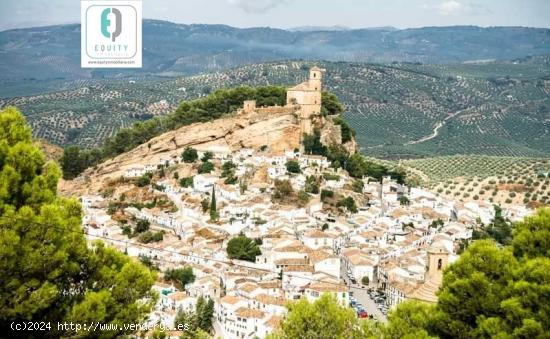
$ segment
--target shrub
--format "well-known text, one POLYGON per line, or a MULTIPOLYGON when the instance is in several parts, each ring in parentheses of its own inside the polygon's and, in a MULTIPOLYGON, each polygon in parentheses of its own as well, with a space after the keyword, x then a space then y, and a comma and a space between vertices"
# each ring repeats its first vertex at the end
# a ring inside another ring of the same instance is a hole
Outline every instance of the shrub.
POLYGON ((301 173, 301 171, 300 166, 298 162, 294 160, 291 160, 286 163, 286 168, 289 173, 301 173))
POLYGON ((242 234, 233 238, 228 242, 227 249, 227 254, 230 259, 236 259, 254 262, 257 255, 261 255, 261 251, 257 244, 254 240, 247 237, 242 234))
POLYGON ((209 173, 214 170, 214 164, 208 161, 206 162, 204 162, 199 166, 198 171, 199 174, 209 173))
POLYGON ((184 162, 187 163, 191 163, 195 162, 198 158, 198 154, 196 150, 190 147, 186 147, 182 153, 181 157, 184 162))
POLYGON ((151 177, 148 175, 143 175, 137 179, 136 184, 139 187, 144 187, 150 184, 151 180, 151 177))
POLYGON ((321 194, 321 201, 325 202, 326 198, 330 198, 334 197, 334 192, 330 190, 324 189, 322 189, 321 194))
POLYGON ((188 177, 180 179, 179 182, 180 186, 187 188, 193 186, 193 176, 189 177, 188 177))
POLYGON ((193 282, 195 278, 192 267, 184 267, 186 268, 167 269, 164 274, 164 280, 171 281, 179 283, 183 288, 187 284, 193 282))

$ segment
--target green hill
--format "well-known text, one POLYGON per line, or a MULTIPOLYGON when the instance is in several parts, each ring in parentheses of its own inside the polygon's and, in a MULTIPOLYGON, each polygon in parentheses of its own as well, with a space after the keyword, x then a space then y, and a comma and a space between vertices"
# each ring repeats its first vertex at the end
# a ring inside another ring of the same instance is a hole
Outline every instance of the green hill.
MULTIPOLYGON (((376 64, 333 62, 316 63, 327 69, 325 84, 328 89, 337 94, 346 106, 345 118, 356 131, 360 148, 368 155, 392 159, 459 154, 478 154, 483 155, 545 157, 550 154, 550 57, 537 57, 513 61, 470 64, 432 65, 397 63, 386 65, 376 64)), ((96 147, 119 129, 155 116, 165 115, 174 110, 181 101, 202 97, 216 89, 239 86, 291 85, 304 80, 310 63, 298 61, 243 66, 222 72, 167 79, 132 78, 121 80, 91 80, 67 83, 66 87, 72 89, 34 96, 0 100, 0 106, 16 105, 23 111, 32 127, 35 135, 61 145, 77 144, 83 147, 96 147)))
POLYGON ((177 76, 224 70, 242 65, 289 59, 320 60, 355 62, 381 62, 404 61, 428 63, 454 63, 472 60, 504 60, 531 55, 550 54, 550 30, 542 28, 512 27, 491 27, 485 28, 473 26, 430 27, 407 29, 380 28, 372 29, 328 30, 321 28, 295 31, 261 27, 243 29, 222 25, 192 24, 188 25, 156 20, 143 20, 143 69, 81 69, 80 64, 80 24, 72 24, 9 30, 0 32, 0 89, 0 97, 41 93, 45 87, 54 88, 62 82, 77 79, 100 79, 106 77, 115 78, 128 75, 139 76, 177 76))

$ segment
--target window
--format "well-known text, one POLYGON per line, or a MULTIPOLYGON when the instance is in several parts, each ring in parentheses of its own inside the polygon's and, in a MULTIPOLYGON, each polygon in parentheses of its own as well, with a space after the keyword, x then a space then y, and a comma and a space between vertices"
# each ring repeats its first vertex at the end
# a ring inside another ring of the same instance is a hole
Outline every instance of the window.
POLYGON ((437 269, 440 270, 442 269, 442 259, 438 259, 438 263, 437 267, 438 265, 437 269))

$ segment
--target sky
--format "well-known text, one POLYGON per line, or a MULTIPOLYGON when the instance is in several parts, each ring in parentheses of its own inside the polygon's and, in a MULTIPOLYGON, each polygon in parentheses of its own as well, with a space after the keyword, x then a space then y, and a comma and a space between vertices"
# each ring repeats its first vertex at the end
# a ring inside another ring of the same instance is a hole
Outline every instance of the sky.
MULTIPOLYGON (((224 24, 239 27, 261 27, 290 28, 308 26, 344 26, 352 28, 391 26, 398 28, 406 28, 431 26, 467 25, 490 26, 522 26, 550 28, 550 0, 143 0, 143 18, 158 19, 187 24, 195 23, 216 24, 224 24)), ((80 0, 0 0, 0 30, 67 23, 80 23, 80 0)))

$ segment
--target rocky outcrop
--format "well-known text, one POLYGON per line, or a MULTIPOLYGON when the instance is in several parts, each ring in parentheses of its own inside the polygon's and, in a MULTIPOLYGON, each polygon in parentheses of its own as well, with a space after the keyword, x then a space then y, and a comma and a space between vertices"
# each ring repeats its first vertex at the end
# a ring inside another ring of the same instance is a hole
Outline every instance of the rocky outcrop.
POLYGON ((193 124, 162 134, 135 148, 86 171, 73 181, 62 183, 59 188, 61 193, 70 195, 79 193, 96 192, 109 181, 119 179, 129 168, 156 165, 172 159, 178 159, 185 148, 189 146, 201 151, 214 150, 232 152, 242 148, 249 148, 258 149, 265 145, 273 152, 279 152, 300 148, 300 129, 299 120, 295 113, 284 112, 274 116, 260 116, 256 114, 241 114, 216 120, 211 122, 193 124))
MULTIPOLYGON (((340 125, 335 124, 332 117, 329 117, 320 122, 322 126, 321 131, 320 140, 323 144, 328 146, 334 144, 342 144, 342 134, 340 125)), ((351 138, 353 139, 343 144, 344 149, 346 149, 349 154, 355 154, 357 146, 355 138, 351 138)))
MULTIPOLYGON (((106 187, 108 183, 118 180, 129 170, 137 167, 156 166, 167 161, 178 160, 186 147, 192 147, 200 151, 233 152, 243 148, 259 149, 263 146, 267 146, 269 151, 277 153, 300 148, 301 136, 301 122, 297 112, 299 107, 286 106, 251 110, 247 112, 243 110, 232 116, 205 123, 198 123, 182 127, 176 130, 165 133, 127 152, 110 159, 99 165, 88 169, 77 178, 71 181, 62 181, 59 186, 60 193, 66 195, 96 194, 106 187)), ((341 143, 341 128, 330 119, 325 119, 321 117, 312 117, 313 124, 320 129, 322 142, 327 145, 335 143, 341 143)), ((343 145, 351 154, 355 152, 356 145, 354 140, 343 145)))

